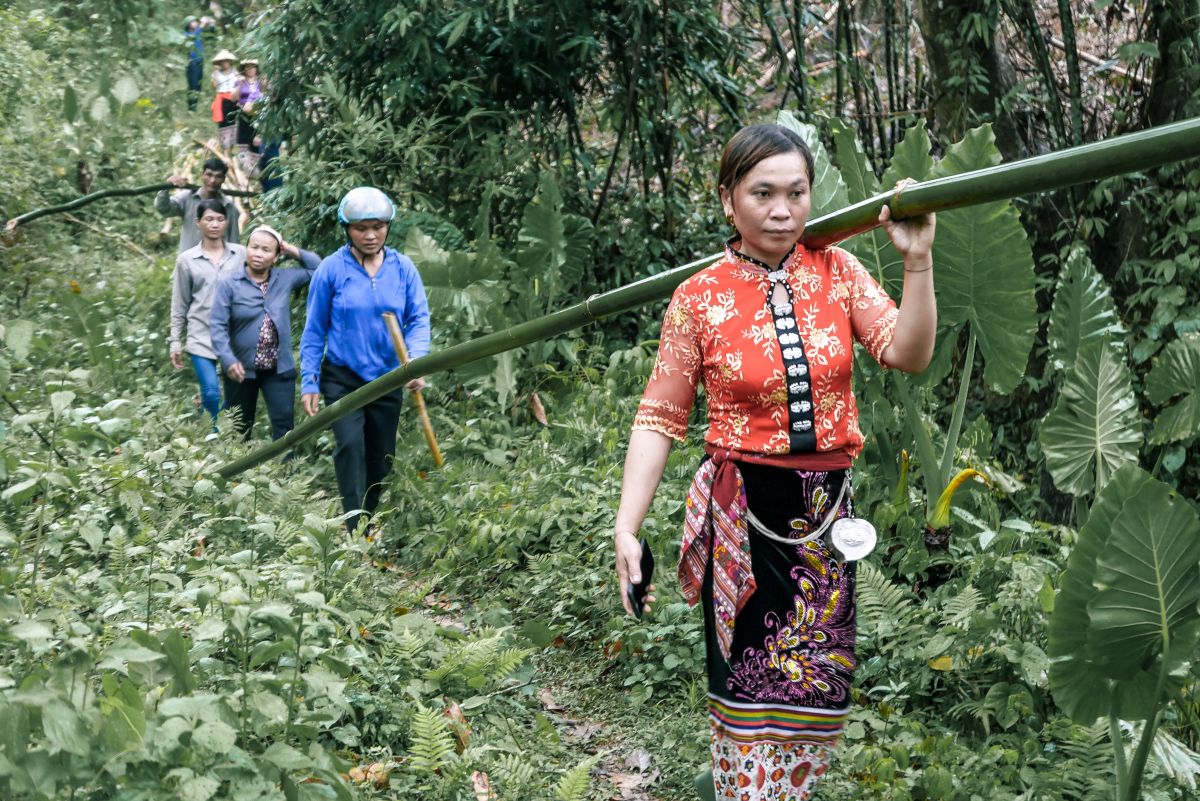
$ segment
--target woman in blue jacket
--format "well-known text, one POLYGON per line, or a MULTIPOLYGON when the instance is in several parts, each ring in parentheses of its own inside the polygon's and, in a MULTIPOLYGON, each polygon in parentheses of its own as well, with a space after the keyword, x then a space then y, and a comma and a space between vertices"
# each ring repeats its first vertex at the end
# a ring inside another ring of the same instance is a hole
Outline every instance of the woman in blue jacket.
MULTIPOLYGON (((346 194, 339 205, 338 216, 349 242, 321 262, 310 285, 306 323, 301 342, 302 404, 307 415, 317 414, 321 394, 329 404, 400 366, 382 313, 391 312, 398 318, 412 359, 428 354, 430 342, 429 310, 424 288, 416 268, 408 257, 384 245, 395 213, 394 203, 381 191, 372 187, 357 187, 346 194)), ((334 453, 334 465, 348 528, 354 532, 363 516, 374 514, 393 459, 402 395, 398 389, 337 420, 332 426, 337 444, 334 453)), ((422 389, 425 380, 417 378, 407 384, 408 390, 422 389)))
POLYGON ((291 338, 290 299, 295 292, 308 285, 321 260, 319 256, 285 241, 277 231, 265 225, 255 229, 247 240, 245 267, 225 274, 218 283, 214 296, 210 322, 214 350, 225 374, 225 410, 235 410, 238 430, 249 440, 260 392, 265 400, 274 440, 280 438, 294 427, 294 406, 296 371, 291 338), (300 261, 299 269, 275 269, 276 262, 284 254, 300 261))

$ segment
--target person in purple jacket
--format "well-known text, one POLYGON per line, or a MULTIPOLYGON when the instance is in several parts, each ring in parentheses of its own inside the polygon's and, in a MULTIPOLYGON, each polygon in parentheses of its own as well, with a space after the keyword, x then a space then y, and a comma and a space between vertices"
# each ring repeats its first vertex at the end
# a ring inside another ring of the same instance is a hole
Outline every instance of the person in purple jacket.
MULTIPOLYGON (((400 366, 382 313, 393 312, 399 321, 412 359, 427 355, 430 345, 430 316, 426 295, 418 270, 408 257, 385 245, 390 224, 395 216, 395 204, 381 191, 372 187, 358 187, 345 194, 338 208, 338 220, 346 231, 349 242, 322 261, 310 284, 306 324, 301 341, 301 389, 303 410, 310 416, 318 412, 321 394, 329 404, 400 366)), ((339 419, 332 427, 335 437, 334 466, 349 531, 378 508, 383 481, 391 470, 403 392, 396 390, 339 419)), ((405 385, 410 391, 422 388, 425 380, 418 378, 405 385)))

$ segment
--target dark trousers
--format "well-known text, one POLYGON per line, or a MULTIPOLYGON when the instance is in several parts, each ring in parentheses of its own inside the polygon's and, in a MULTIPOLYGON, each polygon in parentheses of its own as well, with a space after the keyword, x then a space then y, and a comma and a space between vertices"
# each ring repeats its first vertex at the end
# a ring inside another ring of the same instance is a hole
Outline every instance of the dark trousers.
POLYGON ((203 72, 203 62, 199 60, 189 60, 186 70, 186 74, 188 86, 188 109, 195 111, 198 101, 200 95, 203 72))
POLYGON ((240 384, 226 377, 224 383, 226 400, 225 409, 233 412, 236 428, 248 441, 256 414, 258 397, 260 392, 265 401, 272 431, 272 439, 279 439, 294 428, 294 409, 296 370, 291 370, 281 375, 273 369, 266 370, 256 369, 254 378, 246 377, 240 384))
MULTIPOLYGON (((390 472, 395 451, 397 430, 404 390, 397 390, 339 419, 332 427, 336 442, 333 458, 339 491, 342 497, 344 513, 362 509, 369 515, 376 511, 382 491, 382 482, 390 472)), ((320 385, 326 403, 331 404, 365 384, 362 378, 348 368, 325 361, 322 366, 320 385)), ((345 522, 351 531, 355 530, 362 515, 356 514, 345 522)))

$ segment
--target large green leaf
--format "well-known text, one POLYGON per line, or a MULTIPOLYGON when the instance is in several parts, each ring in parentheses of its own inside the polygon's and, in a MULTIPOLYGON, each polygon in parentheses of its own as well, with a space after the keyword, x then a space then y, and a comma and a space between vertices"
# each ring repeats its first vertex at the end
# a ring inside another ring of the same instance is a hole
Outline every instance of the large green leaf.
POLYGON ((832 118, 826 124, 833 141, 834 151, 832 159, 847 189, 848 202, 852 204, 866 199, 879 192, 879 184, 858 138, 854 128, 837 118, 832 118))
POLYGON ((1054 367, 1060 371, 1073 365, 1081 344, 1096 339, 1113 341, 1124 332, 1108 287, 1093 265, 1084 248, 1076 245, 1068 256, 1057 287, 1050 318, 1048 338, 1054 367))
POLYGON ((1142 440, 1141 425, 1127 367, 1113 348, 1101 341, 1090 341, 1078 353, 1075 366, 1068 374, 1053 408, 1044 419, 1040 434, 1040 440, 1054 484, 1062 491, 1082 495, 1099 491, 1121 464, 1135 462, 1142 440))
POLYGON ((561 195, 551 173, 542 173, 537 195, 527 204, 518 236, 519 244, 515 260, 521 272, 511 277, 527 289, 520 296, 523 315, 528 318, 551 311, 569 289, 577 285, 582 277, 585 265, 590 256, 592 233, 591 222, 579 216, 564 213, 561 195))
MULTIPOLYGON (((930 154, 931 143, 925 128, 921 125, 910 128, 896 148, 881 185, 872 171, 853 128, 834 118, 829 125, 836 151, 835 161, 848 188, 850 202, 856 202, 879 193, 881 186, 893 186, 903 178, 926 179, 935 164, 930 154)), ((883 229, 877 228, 846 241, 843 246, 856 256, 891 297, 902 301, 903 261, 883 229)), ((947 325, 943 320, 937 330, 934 355, 929 366, 918 376, 912 376, 908 379, 920 385, 938 384, 945 380, 953 364, 957 325, 947 325)))
POLYGON ((820 140, 819 134, 815 126, 800 122, 788 111, 781 111, 778 116, 777 123, 796 132, 805 140, 814 160, 815 175, 812 184, 812 200, 810 214, 812 218, 843 208, 849 203, 847 188, 833 162, 820 140))
POLYGON ((1195 630, 1192 624, 1200 619, 1200 517, 1166 485, 1155 480, 1126 502, 1114 520, 1107 545, 1097 557, 1094 585, 1099 589, 1088 605, 1090 624, 1087 643, 1093 660, 1112 679, 1131 679, 1168 646, 1178 654, 1190 653, 1195 630))
MULTIPOLYGON (((1037 326, 1034 292, 1034 267, 1031 249, 1018 215, 1009 201, 970 206, 940 214, 934 256, 939 314, 949 326, 969 322, 975 332, 984 361, 984 381, 999 392, 1011 392, 1024 373, 1037 326)), ((996 165, 1001 160, 989 125, 970 130, 964 139, 952 146, 932 172, 936 178, 996 165)))
POLYGON ((477 281, 496 277, 501 265, 492 260, 480 258, 475 254, 464 251, 444 251, 434 239, 415 226, 408 230, 404 250, 417 267, 423 282, 427 287, 444 287, 456 289, 464 289, 477 281))
POLYGON ((1156 419, 1150 441, 1159 444, 1192 438, 1200 434, 1200 334, 1191 334, 1168 345, 1156 358, 1146 381, 1147 396, 1152 403, 1162 406, 1177 396, 1180 401, 1162 410, 1156 419))
POLYGON ((1047 654, 1050 658, 1049 684, 1052 695, 1061 709, 1077 723, 1088 725, 1115 710, 1120 717, 1130 720, 1145 719, 1154 708, 1155 700, 1143 690, 1156 678, 1145 670, 1134 681, 1114 682, 1098 667, 1089 648, 1089 632, 1091 625, 1088 606, 1099 591, 1094 584, 1098 559, 1107 546, 1114 520, 1125 506, 1154 483, 1150 476, 1133 464, 1121 468, 1098 495, 1089 512, 1087 522, 1080 532, 1060 581, 1060 588, 1048 626, 1047 654))

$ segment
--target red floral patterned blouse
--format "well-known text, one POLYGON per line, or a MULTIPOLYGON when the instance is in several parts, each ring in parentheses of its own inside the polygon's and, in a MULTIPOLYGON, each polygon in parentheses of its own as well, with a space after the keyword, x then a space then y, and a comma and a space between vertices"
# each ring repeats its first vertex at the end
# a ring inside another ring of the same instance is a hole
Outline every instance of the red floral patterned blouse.
POLYGON ((778 270, 738 252, 732 239, 722 260, 691 277, 676 289, 665 315, 657 358, 632 428, 658 431, 682 442, 699 381, 703 383, 708 398, 709 424, 705 439, 711 446, 755 454, 823 453, 842 452, 851 459, 861 451, 863 442, 852 388, 852 336, 878 361, 893 337, 898 308, 855 257, 839 247, 811 250, 797 244, 778 270), (775 281, 782 281, 790 300, 781 304, 770 303, 775 281))

